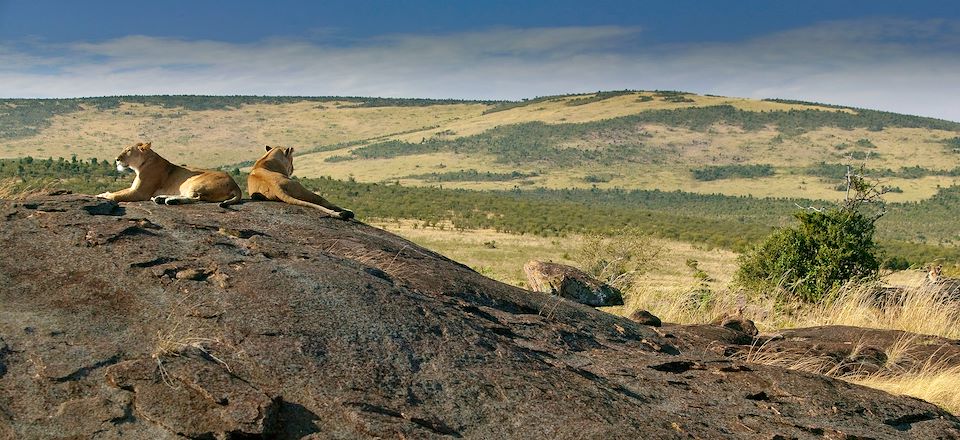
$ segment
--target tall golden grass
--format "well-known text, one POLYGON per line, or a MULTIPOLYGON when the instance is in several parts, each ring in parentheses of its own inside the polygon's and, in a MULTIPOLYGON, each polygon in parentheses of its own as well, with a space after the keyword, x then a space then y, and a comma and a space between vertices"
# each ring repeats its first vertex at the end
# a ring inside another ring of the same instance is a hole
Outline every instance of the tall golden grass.
POLYGON ((30 182, 26 182, 22 179, 18 178, 6 178, 0 180, 0 199, 13 200, 22 200, 32 195, 42 194, 49 191, 56 186, 59 180, 43 180, 30 182))
MULTIPOLYGON (((831 300, 820 304, 806 304, 788 300, 784 291, 769 295, 750 295, 742 291, 724 290, 706 293, 699 286, 676 294, 653 290, 638 286, 629 293, 624 313, 628 314, 637 309, 646 309, 666 322, 687 323, 704 323, 724 314, 739 313, 755 322, 760 330, 771 331, 784 328, 830 325, 843 325, 903 331, 960 340, 960 293, 940 284, 924 283, 894 291, 884 289, 876 282, 849 283, 838 290, 831 300)), ((801 353, 775 352, 763 346, 752 348, 745 357, 746 361, 821 374, 897 394, 908 395, 926 400, 954 413, 960 412, 960 365, 951 365, 943 359, 904 359, 911 344, 917 343, 915 335, 908 335, 886 348, 887 361, 882 371, 869 373, 830 358, 801 353)))
MULTIPOLYGON (((960 395, 957 391, 960 387, 960 365, 951 365, 948 358, 939 357, 935 354, 926 359, 912 359, 907 353, 910 346, 918 342, 916 335, 906 335, 884 350, 887 358, 885 365, 879 371, 867 372, 857 366, 853 360, 844 360, 838 361, 827 356, 814 356, 807 353, 791 352, 779 352, 772 350, 765 344, 751 348, 742 358, 748 362, 774 366, 824 375, 888 392, 892 394, 908 395, 931 402, 955 414, 960 413, 960 395)), ((858 351, 855 346, 853 352, 858 351)))
POLYGON ((840 377, 844 380, 895 394, 907 395, 919 398, 935 404, 954 414, 960 414, 960 381, 960 366, 945 367, 932 363, 917 370, 899 374, 881 373, 858 377, 840 377))
POLYGON ((817 304, 808 304, 792 300, 782 291, 767 295, 752 294, 739 290, 724 289, 711 291, 698 286, 677 292, 649 289, 644 286, 638 286, 628 293, 624 314, 628 315, 636 309, 648 310, 667 322, 690 324, 708 322, 723 314, 738 313, 755 322, 759 329, 769 331, 784 328, 826 325, 844 325, 905 331, 960 340, 960 292, 947 288, 943 285, 926 283, 917 286, 901 288, 896 294, 884 295, 883 287, 875 282, 848 283, 840 288, 830 300, 817 304))

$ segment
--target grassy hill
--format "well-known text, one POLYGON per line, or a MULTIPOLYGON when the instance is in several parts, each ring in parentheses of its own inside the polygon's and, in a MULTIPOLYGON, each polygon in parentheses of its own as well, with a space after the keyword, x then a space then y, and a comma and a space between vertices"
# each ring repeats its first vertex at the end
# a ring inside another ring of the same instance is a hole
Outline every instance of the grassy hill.
POLYGON ((516 102, 325 97, 254 97, 146 96, 45 100, 0 99, 0 158, 33 157, 111 158, 125 145, 138 140, 152 141, 159 152, 175 162, 207 167, 245 165, 257 157, 265 144, 297 147, 297 174, 304 177, 328 176, 365 182, 390 182, 474 189, 551 188, 607 188, 680 190, 695 193, 833 199, 838 197, 836 174, 828 171, 844 164, 865 164, 894 191, 888 195, 891 201, 919 201, 935 195, 937 188, 955 185, 960 171, 960 123, 869 110, 781 100, 754 100, 662 91, 620 91, 545 97, 516 102))
POLYGON ((744 249, 775 226, 787 223, 795 206, 821 206, 844 195, 839 189, 848 165, 863 166, 889 188, 890 213, 880 222, 878 234, 892 253, 920 262, 938 258, 953 259, 960 232, 952 214, 960 205, 955 186, 960 176, 960 123, 872 110, 784 100, 753 100, 664 91, 617 91, 538 98, 514 102, 337 97, 143 96, 44 100, 0 99, 0 157, 15 160, 0 163, 0 175, 26 179, 20 188, 55 177, 69 178, 69 187, 88 192, 126 184, 128 177, 111 175, 109 164, 99 163, 95 172, 80 166, 95 158, 108 161, 124 146, 139 140, 154 142, 155 149, 172 161, 196 166, 243 169, 259 156, 265 144, 297 147, 297 176, 318 179, 311 184, 371 217, 416 219, 424 223, 450 222, 460 228, 489 228, 514 233, 549 235, 606 231, 628 225, 641 226, 657 236, 735 250, 744 249), (35 164, 22 164, 18 158, 35 157, 35 164))

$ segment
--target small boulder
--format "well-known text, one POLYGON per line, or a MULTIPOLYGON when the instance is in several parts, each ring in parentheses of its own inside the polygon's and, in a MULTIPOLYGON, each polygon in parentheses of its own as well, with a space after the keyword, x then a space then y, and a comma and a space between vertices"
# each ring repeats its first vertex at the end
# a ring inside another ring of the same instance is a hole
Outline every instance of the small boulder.
POLYGON ((658 327, 662 325, 661 319, 648 311, 643 309, 639 309, 630 314, 629 319, 643 325, 658 327))
POLYGON ((618 289, 601 282, 579 269, 566 265, 532 260, 522 267, 527 277, 530 290, 538 292, 553 294, 587 305, 594 307, 624 305, 622 294, 618 289))
POLYGON ((744 333, 750 336, 755 336, 759 333, 754 323, 754 322, 739 315, 723 315, 710 323, 714 325, 717 325, 744 333))

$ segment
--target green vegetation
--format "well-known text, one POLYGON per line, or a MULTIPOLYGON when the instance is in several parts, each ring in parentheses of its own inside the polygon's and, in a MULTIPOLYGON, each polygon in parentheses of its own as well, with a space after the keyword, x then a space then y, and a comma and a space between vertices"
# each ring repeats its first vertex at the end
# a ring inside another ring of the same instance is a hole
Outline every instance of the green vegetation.
MULTIPOLYGON (((626 227, 639 228, 651 236, 685 241, 707 247, 745 251, 766 237, 774 227, 788 224, 797 206, 824 206, 826 202, 800 199, 747 197, 651 190, 543 189, 500 191, 477 191, 343 181, 327 178, 303 179, 304 185, 355 211, 361 218, 413 219, 425 225, 451 223, 458 229, 492 229, 509 233, 557 236, 579 233, 608 234, 626 227)), ((877 224, 877 236, 888 257, 900 256, 915 265, 939 259, 960 262, 960 249, 954 242, 960 234, 960 223, 956 222, 956 213, 960 208, 960 187, 948 187, 924 202, 888 205, 888 212, 877 224)), ((92 194, 129 187, 132 176, 117 174, 112 165, 103 161, 20 158, 0 161, 0 179, 16 182, 14 189, 54 187, 92 194)), ((241 184, 246 177, 232 170, 241 184)))
POLYGON ((119 189, 124 186, 129 186, 128 178, 117 171, 113 163, 105 160, 101 161, 95 159, 79 160, 74 156, 69 159, 59 158, 35 159, 31 157, 9 160, 0 160, 0 179, 4 180, 5 191, 13 193, 23 192, 52 187, 67 189, 78 192, 92 194, 98 194, 105 191, 119 189))
MULTIPOLYGON (((886 169, 865 169, 865 173, 873 178, 892 178, 917 179, 930 176, 949 176, 953 177, 960 176, 960 167, 955 168, 948 170, 933 170, 917 166, 902 167, 898 170, 886 169)), ((843 179, 847 171, 847 165, 835 163, 830 164, 821 162, 816 164, 806 167, 801 171, 806 175, 828 179, 839 180, 843 179)))
POLYGON ((496 181, 508 181, 525 179, 538 176, 538 173, 524 173, 517 171, 506 173, 480 172, 475 169, 462 170, 439 173, 430 173, 407 176, 408 178, 419 179, 432 182, 473 182, 496 181))
POLYGON ((814 303, 821 302, 847 282, 863 280, 875 275, 881 266, 877 256, 878 248, 874 241, 875 223, 886 211, 879 185, 864 179, 861 168, 858 175, 849 171, 846 177, 849 196, 842 204, 831 208, 799 210, 794 215, 799 224, 794 227, 783 227, 765 239, 749 252, 740 257, 736 280, 739 284, 758 292, 769 293, 781 288, 793 300, 814 303))
POLYGON ((534 104, 546 102, 563 98, 565 95, 549 95, 551 96, 546 96, 529 99, 523 99, 519 101, 507 101, 501 102, 486 110, 481 114, 488 114, 528 106, 534 104))
MULTIPOLYGON (((899 114, 874 110, 804 101, 783 99, 763 99, 766 101, 787 104, 809 105, 844 110, 853 110, 857 114, 849 116, 858 116, 864 121, 870 121, 869 125, 861 126, 873 131, 879 131, 886 127, 926 128, 948 130, 957 130, 959 123, 951 121, 927 117, 899 114)), ((849 128, 842 125, 836 125, 841 128, 849 128)))
POLYGON ((659 90, 654 92, 654 96, 661 98, 661 100, 666 102, 681 103, 691 103, 696 101, 686 96, 691 94, 690 93, 678 91, 671 91, 659 90))
MULTIPOLYGON (((580 124, 564 124, 559 126, 536 122, 499 127, 480 134, 452 139, 432 138, 416 143, 393 140, 358 148, 351 151, 352 156, 357 159, 392 158, 402 156, 442 152, 465 153, 484 153, 494 155, 498 163, 525 164, 537 163, 554 166, 565 166, 571 163, 597 163, 610 165, 624 161, 631 162, 643 153, 639 144, 613 145, 601 150, 558 146, 567 138, 568 133, 580 124)), ((328 162, 343 160, 326 158, 328 162)))
MULTIPOLYGON (((861 110, 854 114, 841 111, 799 110, 758 112, 741 110, 729 105, 694 107, 669 110, 652 110, 621 117, 581 123, 547 124, 539 121, 500 126, 479 134, 454 139, 432 138, 416 143, 393 140, 357 148, 352 151, 352 156, 358 159, 389 158, 408 155, 446 152, 494 155, 499 163, 523 164, 540 163, 544 164, 589 163, 609 164, 638 161, 651 152, 643 150, 642 142, 644 137, 638 128, 644 124, 660 124, 700 131, 705 131, 715 124, 733 125, 749 131, 775 125, 786 135, 794 135, 823 127, 850 129, 876 126, 917 127, 948 130, 960 130, 960 123, 870 110, 861 110), (593 137, 611 138, 615 133, 617 137, 626 139, 602 149, 589 149, 564 146, 593 137)), ((683 96, 665 92, 667 97, 683 96)))
POLYGON ((855 144, 860 147, 867 148, 876 148, 876 146, 873 142, 866 138, 862 138, 858 140, 857 140, 855 144))
POLYGON ((818 302, 848 280, 863 278, 875 274, 880 265, 876 257, 876 246, 873 241, 875 220, 854 211, 842 209, 832 209, 824 211, 798 211, 795 216, 799 224, 794 227, 781 228, 748 253, 741 257, 737 280, 741 285, 759 292, 771 292, 782 286, 786 292, 805 302, 818 302))
POLYGON ((709 166, 691 170, 695 179, 702 181, 710 181, 722 179, 737 178, 751 178, 766 177, 774 175, 774 169, 772 165, 766 164, 736 164, 732 165, 709 166))
POLYGON ((600 174, 589 174, 583 177, 583 180, 588 183, 606 183, 611 181, 615 178, 620 176, 614 174, 608 173, 602 173, 600 174))
POLYGON ((81 109, 80 104, 77 100, 62 100, 6 99, 0 101, 0 139, 10 139, 30 136, 38 133, 40 129, 49 126, 49 118, 58 115, 71 113, 81 109))

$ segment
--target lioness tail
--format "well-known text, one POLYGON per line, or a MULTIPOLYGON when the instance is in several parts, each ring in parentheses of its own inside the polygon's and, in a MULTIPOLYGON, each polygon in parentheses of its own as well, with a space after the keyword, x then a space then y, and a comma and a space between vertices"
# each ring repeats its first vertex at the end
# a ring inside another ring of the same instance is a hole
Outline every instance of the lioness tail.
POLYGON ((239 204, 242 199, 242 192, 236 192, 233 197, 227 200, 220 202, 219 205, 221 208, 225 208, 230 205, 239 204))

